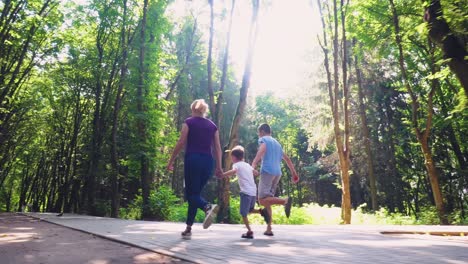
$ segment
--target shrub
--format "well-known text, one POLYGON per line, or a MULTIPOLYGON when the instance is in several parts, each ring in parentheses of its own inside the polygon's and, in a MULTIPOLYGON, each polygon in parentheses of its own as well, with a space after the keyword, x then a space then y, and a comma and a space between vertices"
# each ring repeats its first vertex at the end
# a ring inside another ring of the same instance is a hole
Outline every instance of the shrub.
POLYGON ((164 185, 155 190, 151 190, 149 198, 149 209, 150 215, 159 221, 168 220, 172 209, 174 208, 174 206, 179 200, 170 187, 164 185))
POLYGON ((129 205, 127 208, 120 208, 120 217, 124 219, 129 219, 140 220, 142 215, 142 206, 143 202, 142 197, 139 193, 135 198, 129 205))
MULTIPOLYGON (((185 222, 186 220, 188 207, 188 203, 183 203, 181 204, 176 204, 171 208, 169 216, 167 220, 169 221, 176 222, 185 222)), ((195 217, 195 222, 199 223, 203 222, 205 215, 201 210, 197 210, 196 219, 195 217)))
POLYGON ((94 204, 94 208, 93 215, 96 216, 104 217, 105 216, 109 216, 111 210, 110 201, 108 201, 99 199, 97 200, 96 200, 94 204))
MULTIPOLYGON (((171 218, 171 211, 176 208, 176 203, 180 200, 175 195, 172 190, 172 189, 167 186, 163 185, 156 190, 151 190, 150 192, 148 204, 150 216, 152 218, 159 221, 170 220, 171 218)), ((139 193, 127 208, 120 208, 120 217, 126 219, 131 219, 142 220, 142 215, 143 201, 140 189, 139 193)))

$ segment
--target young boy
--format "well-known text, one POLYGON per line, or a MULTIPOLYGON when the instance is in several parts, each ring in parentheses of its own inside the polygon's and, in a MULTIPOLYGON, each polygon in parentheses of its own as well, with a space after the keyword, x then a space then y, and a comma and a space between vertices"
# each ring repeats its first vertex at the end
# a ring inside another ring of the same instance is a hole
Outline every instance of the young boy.
POLYGON ((271 136, 271 127, 267 124, 263 124, 258 127, 259 145, 259 149, 252 163, 252 168, 255 169, 258 163, 261 161, 260 181, 259 180, 258 193, 259 201, 260 205, 264 206, 267 211, 270 220, 267 225, 267 229, 263 234, 267 236, 273 236, 271 222, 272 216, 271 205, 284 205, 285 209, 285 214, 289 219, 292 203, 292 197, 282 198, 275 197, 275 193, 281 176, 281 163, 284 159, 292 174, 292 181, 296 184, 299 180, 299 178, 292 162, 288 156, 283 151, 281 144, 271 136))
MULTIPOLYGON (((267 224, 270 222, 269 215, 265 209, 255 209, 255 204, 257 199, 256 194, 256 185, 254 179, 254 170, 248 163, 244 162, 244 148, 241 146, 236 146, 230 152, 233 165, 232 164, 233 169, 223 173, 221 177, 226 177, 234 175, 237 175, 240 188, 240 213, 243 219, 243 221, 248 231, 247 233, 242 234, 242 238, 253 239, 253 233, 249 225, 249 222, 247 216, 250 213, 258 213, 263 216, 264 219, 267 224)), ((258 172, 255 173, 258 175, 258 172)))

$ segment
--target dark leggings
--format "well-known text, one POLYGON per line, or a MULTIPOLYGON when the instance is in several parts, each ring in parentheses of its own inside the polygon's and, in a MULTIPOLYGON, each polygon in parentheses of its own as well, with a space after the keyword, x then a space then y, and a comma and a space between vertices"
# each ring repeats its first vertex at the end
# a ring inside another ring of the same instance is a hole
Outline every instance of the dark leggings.
POLYGON ((212 176, 214 164, 214 161, 211 155, 207 154, 191 153, 185 154, 184 167, 185 189, 185 196, 188 202, 188 206, 187 219, 186 224, 191 227, 194 222, 197 211, 198 208, 203 210, 208 204, 201 196, 201 192, 211 176, 212 176))

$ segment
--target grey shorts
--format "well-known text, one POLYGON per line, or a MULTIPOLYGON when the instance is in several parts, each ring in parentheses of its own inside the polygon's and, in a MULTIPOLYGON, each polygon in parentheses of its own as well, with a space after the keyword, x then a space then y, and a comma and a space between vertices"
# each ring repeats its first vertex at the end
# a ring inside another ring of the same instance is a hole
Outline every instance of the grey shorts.
POLYGON ((241 216, 246 217, 255 207, 256 200, 256 196, 252 196, 245 194, 241 192, 240 195, 240 212, 241 216))
POLYGON ((258 188, 258 198, 260 199, 268 197, 274 197, 276 192, 276 189, 280 180, 281 176, 278 176, 265 173, 261 173, 258 188))

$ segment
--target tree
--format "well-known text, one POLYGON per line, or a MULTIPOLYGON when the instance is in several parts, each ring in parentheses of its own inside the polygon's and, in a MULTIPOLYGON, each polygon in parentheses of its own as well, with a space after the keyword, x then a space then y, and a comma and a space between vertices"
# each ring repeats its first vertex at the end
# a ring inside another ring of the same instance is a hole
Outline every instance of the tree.
POLYGON ((424 1, 425 5, 425 9, 424 20, 427 22, 429 30, 429 35, 432 41, 439 45, 450 68, 460 82, 465 92, 465 96, 468 96, 468 53, 465 47, 461 43, 461 42, 452 31, 447 23, 443 13, 441 4, 439 0, 433 0, 429 1, 424 1))
MULTIPOLYGON (((231 149, 235 146, 239 144, 239 127, 244 114, 247 102, 247 96, 250 85, 250 80, 255 42, 256 42, 259 5, 259 0, 252 0, 252 14, 249 33, 247 54, 240 92, 239 99, 233 121, 230 129, 229 138, 227 145, 227 149, 231 149)), ((222 199, 219 199, 220 209, 218 219, 222 219, 228 216, 227 211, 229 204, 229 192, 224 191, 222 195, 222 199)), ((223 166, 225 170, 231 167, 231 161, 225 151, 223 161, 223 166)), ((229 185, 229 180, 223 180, 223 184, 229 185)), ((227 190, 227 188, 218 188, 221 190, 227 190)), ((221 194, 217 197, 221 198, 221 194)))
POLYGON ((419 126, 418 116, 419 106, 418 98, 411 85, 409 82, 406 69, 399 23, 397 11, 393 0, 389 0, 392 13, 395 32, 395 40, 398 47, 399 55, 399 64, 404 85, 411 97, 412 115, 412 125, 418 141, 421 145, 421 149, 425 160, 425 164, 428 174, 440 220, 443 225, 448 223, 445 213, 444 203, 443 200, 439 185, 438 173, 432 157, 432 154, 428 142, 432 124, 433 108, 432 110, 433 102, 433 96, 438 86, 434 85, 433 84, 428 95, 428 102, 427 119, 425 128, 422 131, 419 126))
MULTIPOLYGON (((347 81, 347 59, 348 61, 345 21, 345 8, 344 1, 341 1, 340 11, 341 17, 341 34, 342 40, 341 51, 339 48, 339 21, 336 0, 333 0, 333 18, 329 18, 329 24, 333 21, 334 25, 332 43, 333 41, 333 82, 331 79, 331 72, 327 65, 329 65, 328 58, 328 54, 325 56, 326 60, 325 62, 327 74, 330 104, 333 115, 334 133, 336 145, 340 163, 341 184, 342 192, 342 201, 341 205, 342 211, 342 222, 346 224, 351 224, 351 203, 349 174, 350 170, 350 146, 349 139, 350 135, 349 126, 349 116, 348 105, 350 96, 347 81), (342 89, 340 92, 339 69, 338 65, 340 57, 342 58, 342 89), (341 56, 338 54, 342 52, 341 56), (343 131, 341 127, 345 128, 343 131)), ((325 21, 322 17, 322 23, 324 34, 324 42, 327 37, 325 21)), ((318 1, 319 7, 323 13, 320 1, 318 1)), ((325 46, 322 46, 323 51, 329 48, 325 46)))

